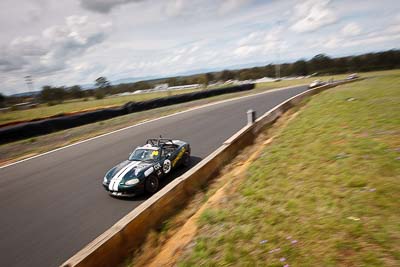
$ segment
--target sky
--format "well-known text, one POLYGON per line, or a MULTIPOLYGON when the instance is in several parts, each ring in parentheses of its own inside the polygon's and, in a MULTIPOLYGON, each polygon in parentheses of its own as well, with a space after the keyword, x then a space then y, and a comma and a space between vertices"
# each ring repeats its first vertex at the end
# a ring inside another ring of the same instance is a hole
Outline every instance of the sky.
POLYGON ((126 78, 156 76, 166 76, 198 70, 221 69, 253 63, 257 65, 281 62, 290 62, 300 59, 309 59, 321 52, 332 57, 359 54, 400 48, 400 0, 369 0, 307 0, 303 1, 285 0, 92 0, 53 1, 49 0, 1 0, 0 7, 0 92, 7 95, 28 91, 24 76, 32 76, 34 90, 40 90, 43 85, 60 86, 71 86, 77 84, 92 84, 96 78, 103 76, 112 81, 126 78))

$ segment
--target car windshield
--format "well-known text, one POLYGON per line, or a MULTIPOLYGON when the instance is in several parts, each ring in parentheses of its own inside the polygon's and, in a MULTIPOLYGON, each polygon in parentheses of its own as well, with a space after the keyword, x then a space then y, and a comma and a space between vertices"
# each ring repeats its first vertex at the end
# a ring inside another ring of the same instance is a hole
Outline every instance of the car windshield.
POLYGON ((159 153, 158 150, 150 149, 143 149, 139 148, 141 149, 137 149, 130 155, 129 160, 134 161, 148 161, 153 160, 157 157, 159 153))

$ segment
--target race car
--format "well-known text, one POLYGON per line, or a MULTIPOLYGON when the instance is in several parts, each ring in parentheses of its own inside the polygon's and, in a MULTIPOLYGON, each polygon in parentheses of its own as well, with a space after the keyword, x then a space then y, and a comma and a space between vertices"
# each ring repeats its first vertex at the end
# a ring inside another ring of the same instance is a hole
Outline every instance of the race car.
POLYGON ((317 80, 313 81, 308 87, 311 88, 309 89, 321 86, 327 84, 323 81, 319 80, 317 80))
POLYGON ((356 73, 352 73, 354 74, 351 74, 345 79, 350 80, 351 80, 359 78, 359 75, 356 73))
POLYGON ((145 193, 154 194, 159 188, 160 179, 162 179, 179 166, 189 166, 191 149, 189 143, 179 140, 175 140, 162 138, 156 139, 148 139, 145 145, 136 148, 129 156, 128 160, 122 162, 108 171, 103 180, 103 186, 112 196, 133 196, 145 193))

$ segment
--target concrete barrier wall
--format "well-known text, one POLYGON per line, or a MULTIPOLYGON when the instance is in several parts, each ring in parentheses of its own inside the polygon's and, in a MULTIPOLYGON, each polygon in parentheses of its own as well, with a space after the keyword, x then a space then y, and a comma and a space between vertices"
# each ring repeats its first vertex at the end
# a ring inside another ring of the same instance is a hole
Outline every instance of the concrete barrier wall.
POLYGON ((229 162, 243 149, 254 142, 256 136, 267 126, 272 124, 285 112, 292 107, 298 104, 306 98, 336 85, 328 85, 306 91, 291 98, 268 112, 256 120, 254 124, 245 126, 238 132, 223 143, 223 145, 187 172, 174 180, 119 221, 112 227, 89 244, 75 255, 62 264, 62 266, 115 266, 121 263, 135 251, 139 248, 149 231, 161 223, 177 210, 176 209, 184 205, 189 198, 203 185, 218 174, 219 171, 229 162))

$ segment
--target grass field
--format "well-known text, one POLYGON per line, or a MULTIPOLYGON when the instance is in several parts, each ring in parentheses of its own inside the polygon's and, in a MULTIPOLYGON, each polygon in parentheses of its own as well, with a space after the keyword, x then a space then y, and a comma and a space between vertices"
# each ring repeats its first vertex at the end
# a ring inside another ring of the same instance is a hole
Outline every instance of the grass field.
POLYGON ((377 77, 335 88, 313 97, 289 123, 249 168, 245 178, 239 183, 238 188, 215 207, 205 210, 198 221, 199 230, 192 246, 187 249, 177 266, 369 266, 400 266, 400 75, 398 71, 377 73, 377 77))
MULTIPOLYGON (((52 116, 64 113, 76 112, 84 110, 109 107, 116 106, 120 106, 130 101, 141 101, 168 96, 168 92, 156 92, 152 93, 138 94, 128 96, 110 97, 98 100, 94 99, 89 99, 87 102, 82 99, 70 100, 58 105, 50 106, 43 104, 34 109, 14 111, 4 113, 0 113, 0 125, 3 124, 15 121, 23 121, 52 116)), ((275 88, 284 87, 302 84, 308 84, 317 79, 327 80, 331 78, 340 79, 347 77, 347 75, 335 75, 331 76, 325 76, 294 80, 284 80, 277 82, 260 83, 256 85, 256 89, 261 89, 263 90, 275 88)), ((200 89, 188 89, 186 90, 179 90, 169 92, 173 95, 192 92, 202 90, 200 89)), ((370 73, 366 73, 366 75, 376 75, 375 71, 370 73)), ((212 89, 220 88, 226 86, 221 86, 212 89)))
MULTIPOLYGON (((309 84, 314 81, 318 79, 325 81, 327 81, 331 79, 336 80, 341 80, 346 79, 347 76, 348 78, 348 74, 337 74, 339 75, 321 76, 316 76, 309 78, 300 79, 288 80, 282 80, 278 82, 272 82, 260 83, 256 85, 256 88, 271 88, 277 85, 274 84, 279 84, 280 87, 295 86, 293 85, 302 84, 309 84)), ((360 76, 365 77, 371 77, 383 75, 394 74, 399 74, 400 72, 399 70, 391 70, 387 71, 380 71, 372 72, 360 73, 360 76)))

